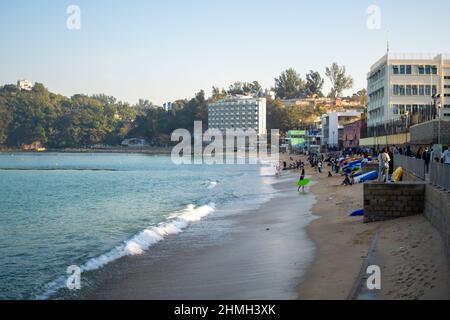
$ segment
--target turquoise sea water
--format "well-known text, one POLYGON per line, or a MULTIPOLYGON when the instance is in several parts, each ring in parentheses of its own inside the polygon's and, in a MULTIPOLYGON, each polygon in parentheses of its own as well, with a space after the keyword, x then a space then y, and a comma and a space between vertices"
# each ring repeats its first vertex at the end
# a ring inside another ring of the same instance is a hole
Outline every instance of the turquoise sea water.
POLYGON ((40 154, 2 153, 0 157, 0 299, 29 299, 46 298, 57 290, 69 265, 80 265, 84 271, 96 270, 123 256, 140 254, 151 246, 167 237, 181 232, 190 225, 232 203, 239 203, 241 207, 262 203, 273 192, 261 166, 249 165, 210 166, 206 165, 191 165, 175 166, 168 156, 131 155, 121 154, 40 154))

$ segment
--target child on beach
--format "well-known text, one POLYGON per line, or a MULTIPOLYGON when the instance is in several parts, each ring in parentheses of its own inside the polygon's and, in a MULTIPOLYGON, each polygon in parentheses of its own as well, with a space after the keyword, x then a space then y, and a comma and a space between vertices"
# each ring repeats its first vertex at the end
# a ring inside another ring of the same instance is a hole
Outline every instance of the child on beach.
MULTIPOLYGON (((305 171, 303 168, 302 171, 300 178, 299 183, 303 181, 305 178, 305 171)), ((302 188, 299 184, 298 190, 299 192, 301 187, 302 189, 303 193, 305 191, 305 187, 303 186, 302 188)))

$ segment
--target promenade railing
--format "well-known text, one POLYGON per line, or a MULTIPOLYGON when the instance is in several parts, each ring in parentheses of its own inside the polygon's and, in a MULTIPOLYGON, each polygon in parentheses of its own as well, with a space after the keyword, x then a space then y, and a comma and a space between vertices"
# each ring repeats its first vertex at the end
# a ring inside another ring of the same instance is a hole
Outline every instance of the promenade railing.
POLYGON ((434 163, 430 163, 429 173, 430 181, 432 185, 440 187, 450 191, 450 165, 433 162, 434 163))
POLYGON ((394 166, 397 167, 401 167, 405 170, 408 171, 413 174, 417 177, 422 180, 425 180, 425 162, 424 160, 406 156, 402 155, 394 155, 394 166))

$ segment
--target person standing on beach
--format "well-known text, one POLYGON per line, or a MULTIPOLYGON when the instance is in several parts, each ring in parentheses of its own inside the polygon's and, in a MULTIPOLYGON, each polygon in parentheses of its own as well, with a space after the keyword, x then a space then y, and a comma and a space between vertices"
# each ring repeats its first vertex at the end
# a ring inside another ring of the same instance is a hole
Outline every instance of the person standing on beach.
POLYGON ((393 149, 390 147, 387 148, 387 153, 390 159, 389 164, 389 173, 388 178, 390 181, 390 177, 393 175, 394 171, 394 160, 393 162, 394 156, 393 149))
POLYGON ((381 153, 380 153, 378 157, 379 165, 379 174, 378 181, 381 182, 386 182, 388 177, 389 168, 389 164, 391 160, 385 149, 383 149, 381 153))
MULTIPOLYGON (((305 179, 305 171, 303 168, 301 174, 299 182, 299 184, 305 179)), ((303 193, 305 191, 305 187, 304 186, 302 187, 299 185, 298 190, 299 192, 301 187, 302 189, 303 193)))

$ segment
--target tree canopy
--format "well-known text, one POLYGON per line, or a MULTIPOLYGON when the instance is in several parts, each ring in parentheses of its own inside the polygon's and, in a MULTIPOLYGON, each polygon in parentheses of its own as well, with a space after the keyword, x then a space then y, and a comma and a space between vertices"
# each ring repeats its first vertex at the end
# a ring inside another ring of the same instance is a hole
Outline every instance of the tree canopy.
POLYGON ((333 63, 331 67, 326 67, 326 75, 330 80, 332 87, 329 97, 334 98, 342 97, 342 95, 344 90, 351 89, 353 86, 354 81, 352 77, 346 75, 346 70, 345 66, 340 66, 336 63, 333 63))
POLYGON ((290 68, 282 73, 278 78, 275 78, 275 86, 274 90, 277 98, 282 99, 289 99, 304 98, 306 95, 306 86, 305 82, 301 77, 294 69, 290 68))

